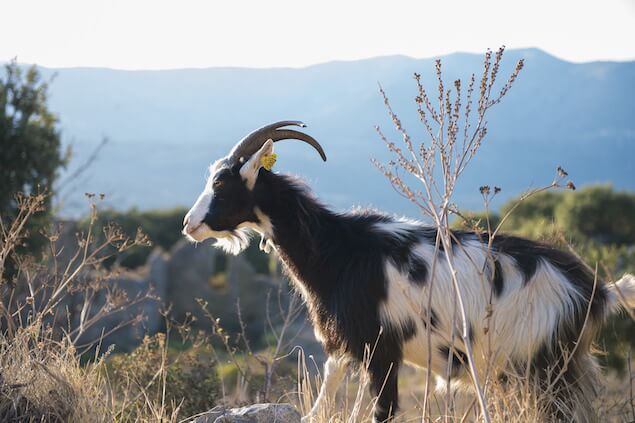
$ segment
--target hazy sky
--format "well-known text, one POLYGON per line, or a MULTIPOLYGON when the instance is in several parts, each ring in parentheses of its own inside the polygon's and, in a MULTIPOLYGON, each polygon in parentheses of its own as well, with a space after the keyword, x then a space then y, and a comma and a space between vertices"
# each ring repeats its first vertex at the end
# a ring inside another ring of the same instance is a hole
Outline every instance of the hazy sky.
POLYGON ((538 47, 561 58, 574 61, 635 59, 635 0, 535 0, 519 2, 512 0, 465 1, 451 0, 418 1, 396 0, 373 1, 321 0, 255 0, 188 0, 174 1, 152 0, 0 0, 0 62, 17 56, 19 61, 55 67, 84 66, 102 66, 125 69, 152 69, 221 66, 301 66, 338 59, 346 60, 393 54, 426 57, 458 51, 480 52, 504 44, 509 48, 538 47))

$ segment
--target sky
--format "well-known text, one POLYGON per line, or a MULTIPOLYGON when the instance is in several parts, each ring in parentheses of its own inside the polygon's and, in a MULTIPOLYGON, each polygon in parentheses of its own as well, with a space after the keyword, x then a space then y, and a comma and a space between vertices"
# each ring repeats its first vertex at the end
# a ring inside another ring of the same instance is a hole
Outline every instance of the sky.
POLYGON ((519 2, 514 0, 418 0, 350 0, 254 0, 179 0, 0 0, 0 62, 16 58, 21 62, 51 67, 89 66, 122 69, 161 69, 224 66, 267 67, 300 67, 333 60, 352 60, 378 56, 399 54, 422 58, 457 52, 481 52, 504 45, 510 48, 538 47, 560 58, 575 62, 599 60, 635 60, 635 0, 536 0, 519 2))

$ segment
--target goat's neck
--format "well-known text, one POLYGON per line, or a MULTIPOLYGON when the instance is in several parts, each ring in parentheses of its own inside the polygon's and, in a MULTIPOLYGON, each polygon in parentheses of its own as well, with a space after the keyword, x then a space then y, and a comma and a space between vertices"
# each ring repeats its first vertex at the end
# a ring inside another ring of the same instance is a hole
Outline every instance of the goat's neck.
POLYGON ((286 176, 266 172, 261 174, 255 190, 257 207, 261 215, 260 220, 268 220, 270 234, 266 234, 275 247, 281 259, 294 278, 307 289, 311 291, 320 291, 325 288, 324 281, 315 281, 308 275, 315 275, 323 264, 323 253, 328 250, 330 237, 327 232, 334 222, 338 220, 338 216, 317 202, 311 195, 305 187, 299 186, 286 176))

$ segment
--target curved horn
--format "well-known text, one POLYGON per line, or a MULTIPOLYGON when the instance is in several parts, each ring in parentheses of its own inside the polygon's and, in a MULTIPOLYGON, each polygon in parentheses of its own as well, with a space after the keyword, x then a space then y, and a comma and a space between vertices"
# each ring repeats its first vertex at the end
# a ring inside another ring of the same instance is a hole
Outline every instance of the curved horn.
POLYGON ((286 139, 295 139, 303 141, 312 146, 318 152, 324 162, 327 159, 324 151, 320 144, 312 137, 304 133, 295 130, 287 129, 279 129, 275 130, 270 138, 275 142, 286 139))
POLYGON ((323 160, 326 161, 326 156, 320 144, 313 138, 308 135, 301 132, 289 129, 277 129, 279 128, 292 125, 303 127, 307 126, 303 122, 297 121, 280 121, 262 127, 252 132, 243 138, 231 151, 228 157, 230 161, 237 162, 242 157, 248 158, 257 151, 269 138, 276 142, 285 139, 297 139, 306 142, 317 150, 323 160))

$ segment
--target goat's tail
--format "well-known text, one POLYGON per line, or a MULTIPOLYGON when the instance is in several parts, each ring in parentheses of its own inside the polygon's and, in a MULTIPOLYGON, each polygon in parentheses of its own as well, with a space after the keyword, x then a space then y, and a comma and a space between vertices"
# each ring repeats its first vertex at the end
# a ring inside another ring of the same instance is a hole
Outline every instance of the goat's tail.
POLYGON ((615 309, 622 307, 631 309, 635 309, 635 276, 626 273, 620 280, 612 284, 606 284, 609 292, 611 306, 615 309))

